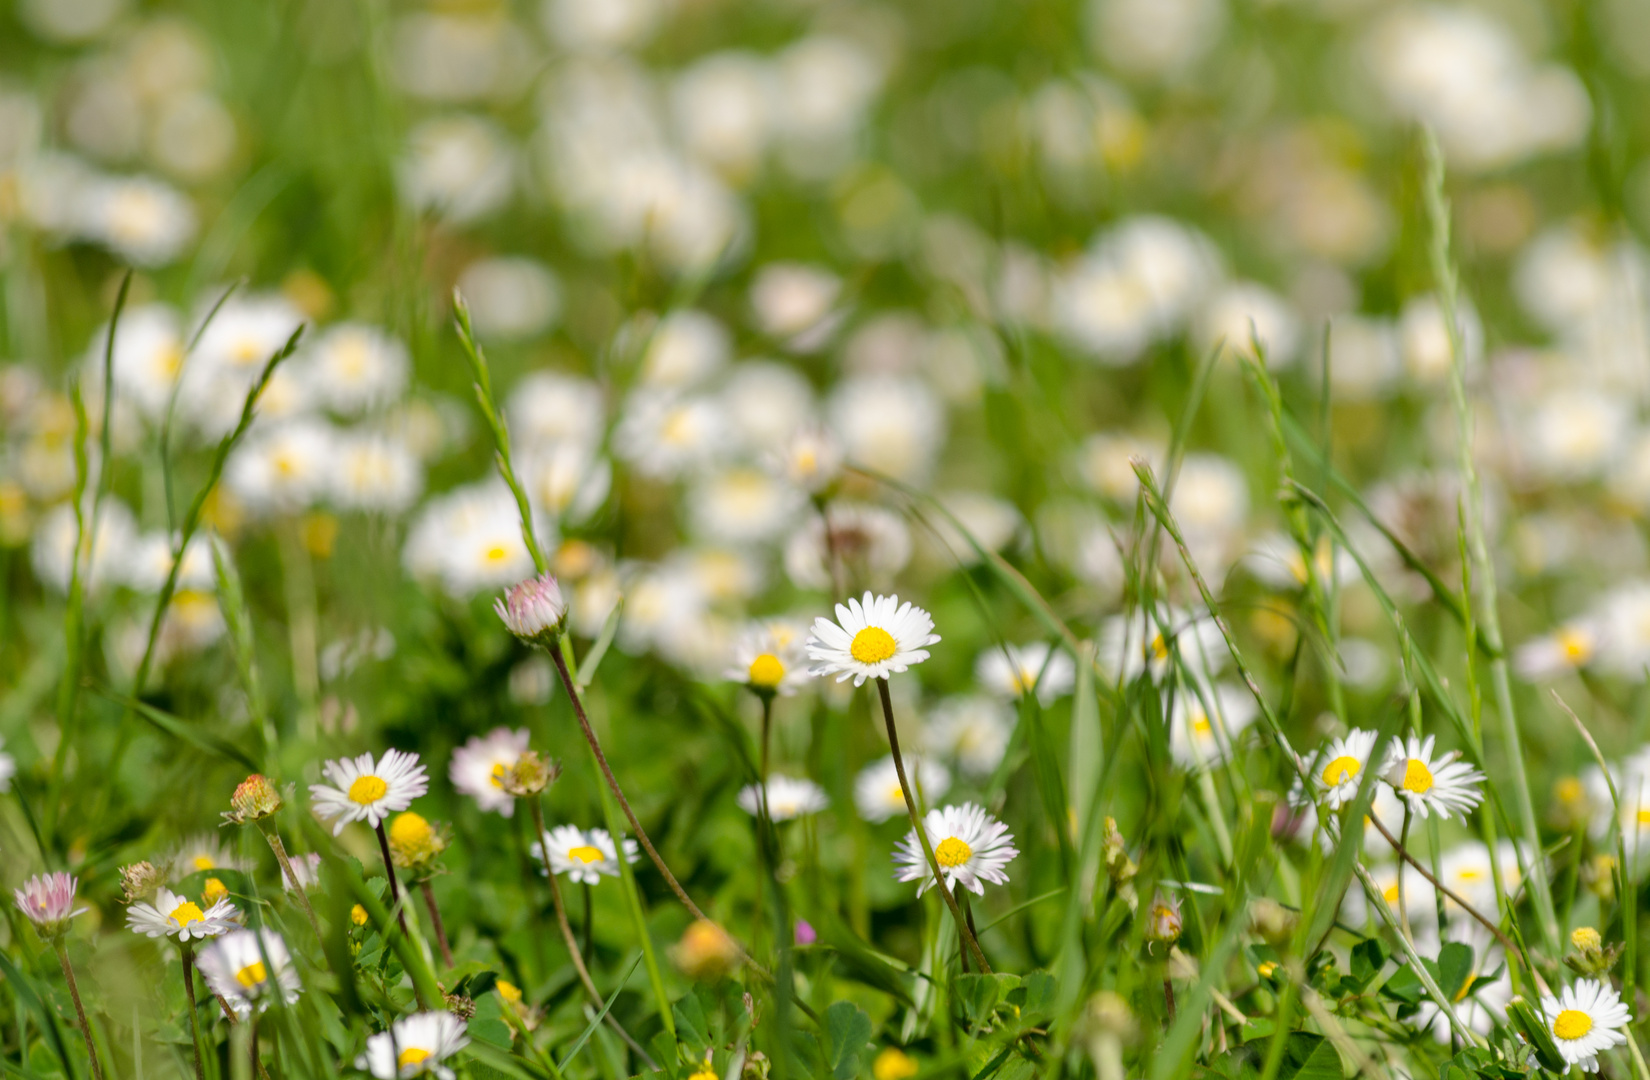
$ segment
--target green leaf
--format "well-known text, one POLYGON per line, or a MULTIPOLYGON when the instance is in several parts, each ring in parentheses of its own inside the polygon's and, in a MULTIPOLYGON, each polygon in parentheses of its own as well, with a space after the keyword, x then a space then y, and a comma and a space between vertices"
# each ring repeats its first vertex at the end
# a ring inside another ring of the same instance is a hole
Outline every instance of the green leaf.
POLYGON ((12 989, 17 1002, 36 1015, 39 1023, 49 1036, 53 1049, 62 1065, 64 1075, 73 1080, 76 1074, 70 1062, 67 1049, 53 1014, 33 985, 13 963, 11 959, 4 951, 0 951, 0 976, 12 989))
POLYGON ((1537 1060, 1543 1068, 1556 1073, 1564 1072, 1568 1066, 1559 1051, 1544 1018, 1523 997, 1514 997, 1508 1003, 1506 1012, 1509 1024, 1534 1051, 1537 1060))
POLYGON ((1051 1015, 1055 1006, 1059 988, 1054 977, 1046 972, 1036 971, 1023 977, 1021 985, 1008 993, 1008 1001, 1020 1009, 1019 1018, 1022 1024, 1028 1024, 1051 1015))
POLYGON ((860 1055, 870 1040, 872 1025, 869 1015, 852 1002, 840 1001, 831 1005, 826 1011, 824 1022, 826 1041, 826 1063, 834 1080, 849 1080, 858 1075, 860 1055))
POLYGON ((979 1024, 989 1019, 997 1003, 1020 983, 1019 977, 1011 974, 996 973, 991 975, 975 974, 958 975, 951 983, 954 1000, 970 1023, 979 1024))
POLYGON ((1367 938, 1354 946, 1351 952, 1351 978, 1357 981, 1359 992, 1368 985, 1384 966, 1387 956, 1385 949, 1379 940, 1374 938, 1367 938))
POLYGON ((1470 945, 1452 942, 1442 945, 1437 962, 1437 981, 1445 996, 1454 1001, 1465 986, 1473 968, 1474 954, 1470 945))
MULTIPOLYGON (((1344 1080, 1344 1072, 1338 1052, 1323 1036, 1303 1031, 1289 1033, 1285 1043, 1281 1062, 1275 1080, 1344 1080)), ((1269 1038, 1252 1040, 1215 1058, 1209 1065, 1211 1073, 1227 1080, 1258 1080, 1263 1071, 1269 1038)))
POLYGON ((672 1010, 676 1026, 678 1038, 684 1045, 701 1050, 711 1045, 710 1026, 703 1004, 696 993, 685 996, 673 1005, 672 1010))

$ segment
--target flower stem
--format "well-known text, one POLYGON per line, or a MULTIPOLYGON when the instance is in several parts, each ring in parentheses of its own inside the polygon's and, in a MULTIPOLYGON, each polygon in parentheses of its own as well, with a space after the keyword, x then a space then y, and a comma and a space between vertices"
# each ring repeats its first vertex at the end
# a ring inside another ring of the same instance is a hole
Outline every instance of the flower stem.
POLYGON ((877 684, 892 756, 910 819, 940 892, 955 921, 961 935, 982 974, 991 974, 992 970, 973 932, 946 883, 915 801, 903 761, 898 739, 887 679, 878 677, 877 684))
MULTIPOLYGON (((594 983, 567 917, 557 877, 552 865, 549 844, 539 799, 535 794, 527 798, 547 875, 559 929, 580 982, 593 1002, 600 1006, 605 1001, 594 983)), ((606 1020, 633 1051, 652 1069, 656 1069, 656 1065, 646 1052, 610 1013, 606 1020)))
POLYGON ((382 857, 388 882, 392 907, 395 908, 402 935, 411 940, 406 923, 404 910, 400 908, 401 896, 400 889, 387 836, 381 819, 375 828, 380 845, 382 857))
POLYGON ((181 950, 183 977, 190 1020, 194 1057, 194 1064, 196 1080, 204 1080, 199 1022, 193 978, 194 961, 192 949, 186 944, 181 944, 181 950))
POLYGON ((77 983, 65 948, 60 941, 56 945, 56 951, 71 994, 90 1060, 92 1073, 94 1080, 102 1080, 102 1070, 78 989, 77 983))
POLYGON ((277 832, 272 828, 263 833, 276 857, 284 879, 288 883, 316 936, 319 943, 324 943, 317 919, 310 901, 291 864, 289 857, 277 832))
POLYGON ((419 886, 431 917, 433 928, 444 964, 449 970, 455 966, 442 919, 429 880, 420 881, 419 886))

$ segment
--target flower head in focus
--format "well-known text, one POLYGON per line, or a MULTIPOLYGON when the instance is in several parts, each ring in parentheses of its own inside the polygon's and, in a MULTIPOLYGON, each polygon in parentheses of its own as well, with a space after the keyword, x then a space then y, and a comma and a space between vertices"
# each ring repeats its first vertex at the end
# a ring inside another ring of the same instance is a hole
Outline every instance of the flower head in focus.
POLYGON ((1458 760, 1458 754, 1453 753, 1434 758, 1433 753, 1435 737, 1429 735, 1424 741, 1410 735, 1403 745, 1394 745, 1389 752, 1384 777, 1411 809, 1424 819, 1432 812, 1448 819, 1454 812, 1465 816, 1484 798, 1478 786, 1487 778, 1474 767, 1458 760))
MULTIPOLYGON (((980 896, 984 893, 983 881, 1004 885, 1009 879, 1003 869, 1018 853, 1007 827, 975 803, 930 809, 924 819, 924 825, 946 888, 953 889, 959 884, 980 896)), ((934 884, 934 875, 914 828, 897 847, 894 858, 897 865, 896 878, 901 881, 919 881, 918 896, 934 884)))
POLYGON ((411 811, 405 811, 392 818, 387 832, 392 859, 396 867, 406 870, 413 881, 424 880, 436 873, 438 860, 449 844, 448 833, 446 827, 433 825, 423 817, 411 811))
POLYGON ((526 642, 550 647, 560 633, 567 614, 567 605, 554 575, 546 573, 521 582, 509 589, 505 597, 494 600, 494 609, 511 633, 526 642))
POLYGON ((893 673, 899 673, 928 658, 927 646, 938 642, 929 613, 907 602, 901 605, 897 596, 875 596, 867 591, 862 599, 836 605, 837 622, 821 617, 814 622, 806 647, 808 655, 815 662, 809 673, 818 676, 837 675, 838 683, 853 677, 856 688, 870 678, 882 679, 893 673))
POLYGON ((1615 989, 1606 983, 1591 979, 1581 979, 1556 996, 1542 995, 1541 1008, 1557 1047, 1567 1064, 1588 1072, 1598 1072, 1597 1053, 1625 1043, 1627 1037, 1622 1030, 1630 1021, 1632 1015, 1615 989))
POLYGON ((134 903, 127 911, 127 925, 130 930, 153 938, 170 937, 182 942, 217 937, 237 928, 238 909, 226 898, 219 899, 203 910, 198 904, 161 886, 153 903, 143 902, 134 903))
POLYGON ((356 1068, 369 1072, 378 1080, 397 1080, 426 1073, 434 1074, 441 1080, 453 1080, 455 1072, 443 1062, 469 1044, 464 1021, 447 1011, 427 1011, 413 1014, 395 1021, 390 1031, 377 1033, 368 1038, 365 1052, 356 1059, 356 1068))
POLYGON ((1355 728, 1345 736, 1332 741, 1328 747, 1318 755, 1311 772, 1314 785, 1322 795, 1325 805, 1332 810, 1341 808, 1355 796, 1358 789, 1360 775, 1367 766, 1377 738, 1376 732, 1355 728))
POLYGON ((234 824, 242 824, 271 816, 279 810, 283 804, 281 794, 268 778, 260 774, 252 774, 237 786, 231 797, 231 810, 222 814, 225 820, 234 824))
MULTIPOLYGON (((569 825, 562 825, 550 830, 547 836, 550 867, 558 874, 566 874, 572 881, 588 885, 598 884, 603 876, 617 877, 621 873, 615 845, 608 831, 600 828, 585 830, 569 825)), ((635 863, 640 856, 637 840, 625 838, 625 861, 635 863)), ((533 856, 541 868, 544 860, 544 847, 538 840, 530 846, 533 856)))
POLYGON ((42 937, 52 940, 60 938, 67 933, 69 920, 90 909, 84 907, 76 908, 74 904, 78 881, 74 876, 62 871, 30 877, 20 889, 14 890, 14 899, 17 907, 35 926, 42 937))
POLYGON ((808 675, 801 631, 784 620, 769 620, 752 625, 736 640, 733 650, 733 662, 724 674, 726 678, 744 685, 759 696, 792 695, 807 681, 808 675))
POLYGON ((329 761, 323 767, 323 775, 333 783, 310 785, 315 812, 324 820, 334 822, 334 835, 340 834, 348 823, 361 821, 376 829, 390 815, 407 809, 414 799, 426 793, 428 786, 426 772, 417 754, 391 749, 376 761, 370 752, 354 758, 329 761))

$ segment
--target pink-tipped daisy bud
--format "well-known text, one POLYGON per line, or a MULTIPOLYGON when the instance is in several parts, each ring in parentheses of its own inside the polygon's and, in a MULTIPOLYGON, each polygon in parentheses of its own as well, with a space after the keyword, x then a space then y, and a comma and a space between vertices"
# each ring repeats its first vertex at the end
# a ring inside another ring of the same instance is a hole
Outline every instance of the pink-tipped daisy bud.
POLYGON ((149 899, 164 881, 163 875, 155 866, 145 861, 119 868, 124 902, 129 903, 149 899))
POLYGON ((692 979, 710 982, 717 981, 731 973, 737 967, 740 956, 738 947, 720 927, 707 920, 698 920, 689 926, 679 941, 671 950, 672 959, 685 975, 692 979))
POLYGON ((237 786, 231 798, 232 810, 223 814, 225 820, 238 824, 254 821, 273 815, 282 807, 283 801, 273 782, 261 774, 252 774, 237 786))
POLYGON ((493 778, 501 789, 508 794, 517 797, 535 796, 559 777, 560 765, 530 749, 523 752, 512 766, 494 765, 493 778))
POLYGON ((505 597, 495 600, 494 609, 509 630, 524 641, 550 648, 560 632, 567 612, 567 606, 555 577, 547 573, 519 583, 511 588, 505 597))
POLYGON ((1182 926, 1182 917, 1179 901, 1160 893, 1153 901, 1148 914, 1145 935, 1148 942, 1173 944, 1180 937, 1182 926))
POLYGON ((20 889, 14 890, 15 905, 36 927, 42 937, 55 940, 67 933, 71 918, 89 909, 73 907, 78 880, 64 871, 30 877, 20 889))

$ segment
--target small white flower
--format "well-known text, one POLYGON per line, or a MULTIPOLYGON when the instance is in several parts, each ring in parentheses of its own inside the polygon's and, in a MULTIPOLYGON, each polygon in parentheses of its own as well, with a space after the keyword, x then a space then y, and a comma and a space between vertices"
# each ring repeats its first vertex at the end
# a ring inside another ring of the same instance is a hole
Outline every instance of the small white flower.
MULTIPOLYGON (((924 818, 924 824, 947 889, 959 884, 979 895, 984 894, 983 881, 1002 884, 1009 880, 1003 869, 1018 853, 1007 827, 975 803, 931 809, 924 818)), ((894 858, 897 865, 896 878, 901 881, 920 881, 918 896, 934 884, 933 874, 914 828, 897 847, 894 858)))
POLYGON ((1605 983, 1589 979, 1582 979, 1563 990, 1559 996, 1542 995, 1541 1006, 1557 1047, 1567 1064, 1588 1072, 1598 1072, 1597 1053, 1626 1042, 1626 1035, 1620 1030, 1630 1022, 1631 1014, 1615 989, 1605 983))
POLYGON ((1411 735, 1403 745, 1395 745, 1390 749, 1384 771, 1386 779, 1411 808, 1424 819, 1432 812, 1446 819, 1454 813, 1464 815, 1478 805, 1483 796, 1476 786, 1487 778, 1475 768, 1457 759, 1458 755, 1453 753, 1433 758, 1435 736, 1429 736, 1423 741, 1411 735))
POLYGON ((352 414, 391 402, 402 394, 408 381, 410 362, 406 346, 381 329, 363 324, 345 323, 328 330, 307 353, 308 380, 318 399, 340 414, 352 414))
POLYGON ((1109 618, 1102 624, 1097 655, 1103 667, 1122 683, 1129 683, 1148 671, 1153 681, 1161 681, 1171 669, 1176 658, 1198 676, 1217 674, 1225 664, 1228 651, 1217 624, 1211 619, 1164 605, 1154 613, 1139 611, 1109 618))
POLYGON ((1603 640, 1602 628, 1596 619, 1584 618, 1565 623, 1550 633, 1526 642, 1514 651, 1513 666, 1520 677, 1529 681, 1546 681, 1588 666, 1598 657, 1603 640))
MULTIPOLYGON (((889 755, 865 767, 856 777, 854 791, 855 804, 866 821, 877 823, 908 813, 893 756, 889 755)), ((919 803, 936 800, 944 796, 951 783, 950 772, 940 763, 921 757, 906 755, 905 760, 908 778, 915 787, 919 803)))
MULTIPOLYGON (((562 825, 550 830, 548 836, 550 864, 556 874, 566 874, 572 881, 589 885, 598 884, 603 876, 620 876, 615 845, 608 831, 598 828, 583 830, 571 825, 562 825)), ((639 847, 635 839, 625 838, 625 861, 635 863, 639 857, 639 847)), ((544 847, 538 840, 531 844, 531 852, 542 868, 544 847)))
POLYGON ((316 784, 309 787, 315 811, 323 820, 335 822, 334 835, 338 835, 350 822, 361 821, 376 829, 389 815, 406 810, 414 799, 426 793, 428 786, 426 771, 417 754, 391 749, 375 762, 371 752, 355 758, 330 761, 323 766, 323 774, 333 785, 316 784))
POLYGON ((513 816, 516 799, 502 789, 499 779, 502 771, 513 767, 528 748, 530 736, 526 729, 511 730, 500 726, 484 736, 473 736, 462 746, 455 749, 449 768, 449 777, 456 790, 475 799, 482 812, 494 811, 506 817, 513 816))
POLYGON ((815 662, 809 673, 818 676, 838 675, 838 683, 852 677, 857 688, 869 678, 885 678, 891 673, 899 673, 928 658, 927 646, 938 642, 929 613, 907 602, 901 606, 897 596, 874 596, 868 590, 861 600, 836 605, 837 623, 823 617, 816 619, 807 644, 807 654, 815 662))
POLYGON ((964 774, 977 778, 989 776, 1000 764, 1009 744, 1017 719, 1012 707, 1000 700, 983 695, 965 695, 945 699, 935 707, 926 724, 922 744, 929 752, 951 758, 964 774))
POLYGON ((800 628, 784 620, 776 619, 753 624, 734 642, 732 663, 725 673, 727 679, 743 684, 760 694, 793 695, 807 681, 808 673, 800 628))
POLYGON ((1360 775, 1369 762, 1377 737, 1375 732, 1355 728, 1345 736, 1334 740, 1318 756, 1311 769, 1314 785, 1322 794, 1324 805, 1336 811, 1356 796, 1360 775))
POLYGON ((288 1004, 295 1002, 301 991, 301 985, 290 954, 281 936, 273 931, 236 930, 219 938, 201 952, 198 962, 202 973, 216 995, 225 1000, 241 1019, 245 1019, 255 1007, 261 1012, 268 1007, 274 993, 279 992, 288 1004))
POLYGON ((1034 642, 1021 646, 1008 645, 1001 648, 993 647, 981 653, 975 666, 976 678, 988 689, 1009 698, 1020 697, 1035 688, 1039 702, 1045 706, 1070 693, 1075 685, 1076 667, 1071 655, 1062 651, 1053 652, 1046 642, 1034 642))
POLYGON ((495 599, 494 609, 511 633, 525 640, 535 640, 546 634, 558 633, 567 613, 567 605, 554 575, 545 573, 521 582, 510 588, 505 597, 495 599))
POLYGON ((183 941, 216 937, 239 927, 235 920, 240 913, 227 898, 220 899, 204 910, 194 902, 161 886, 153 903, 143 902, 134 903, 127 911, 127 925, 130 930, 153 938, 170 937, 183 941))
POLYGON ((454 1071, 441 1063, 469 1044, 464 1021, 446 1010, 415 1013, 396 1021, 390 1031, 378 1033, 368 1038, 365 1052, 356 1059, 355 1067, 369 1072, 378 1080, 398 1080, 428 1072, 443 1080, 454 1080, 454 1071))
POLYGON ((1227 758, 1242 731, 1252 723, 1258 711, 1253 697, 1245 690, 1225 684, 1203 687, 1201 698, 1189 688, 1174 697, 1170 718, 1170 735, 1171 749, 1177 763, 1186 768, 1196 770, 1219 764, 1227 758))
MULTIPOLYGON (((829 799, 822 787, 810 780, 775 774, 768 778, 766 792, 769 813, 773 821, 784 821, 820 811, 829 806, 829 799)), ((738 805, 749 814, 756 815, 760 807, 761 788, 753 783, 740 788, 737 799, 738 805)))

